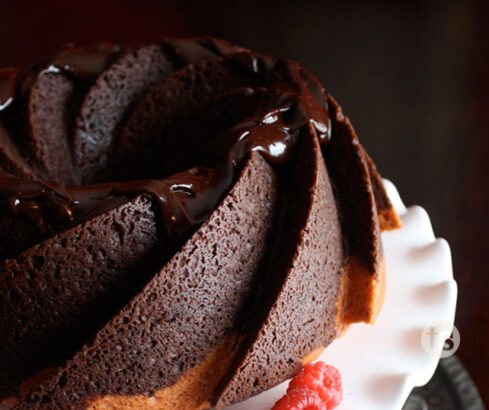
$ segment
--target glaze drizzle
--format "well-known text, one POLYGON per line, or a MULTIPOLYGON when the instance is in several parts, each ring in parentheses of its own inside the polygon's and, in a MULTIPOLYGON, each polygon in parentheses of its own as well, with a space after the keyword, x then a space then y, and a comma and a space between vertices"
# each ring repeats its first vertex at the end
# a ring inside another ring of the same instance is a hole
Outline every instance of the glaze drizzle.
MULTIPOLYGON (((326 145, 331 137, 331 124, 322 86, 314 76, 295 62, 266 56, 243 48, 233 46, 224 41, 207 37, 198 39, 168 40, 162 45, 173 54, 180 67, 209 58, 223 57, 241 66, 267 86, 238 90, 246 95, 259 94, 261 102, 247 118, 199 147, 203 158, 220 158, 211 166, 199 166, 159 179, 149 179, 81 186, 63 186, 54 182, 27 180, 0 170, 0 200, 7 204, 13 212, 27 216, 48 236, 100 214, 140 194, 150 194, 159 205, 165 230, 169 238, 180 238, 207 219, 231 186, 243 159, 252 151, 259 151, 271 164, 280 165, 289 162, 302 129, 310 124, 314 127, 322 144, 326 145)), ((39 69, 72 77, 85 83, 91 83, 127 49, 107 43, 103 43, 92 47, 78 48, 69 45, 39 69)), ((7 109, 23 98, 19 91, 19 79, 26 76, 25 71, 5 69, 0 72, 0 114, 8 114, 7 109)))

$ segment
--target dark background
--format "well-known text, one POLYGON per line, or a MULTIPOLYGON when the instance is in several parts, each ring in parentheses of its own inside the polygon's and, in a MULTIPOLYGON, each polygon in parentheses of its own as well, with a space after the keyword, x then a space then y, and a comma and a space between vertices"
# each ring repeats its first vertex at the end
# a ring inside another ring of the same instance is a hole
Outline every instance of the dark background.
POLYGON ((475 380, 485 402, 489 404, 489 267, 489 157, 489 16, 487 2, 481 1, 359 1, 350 3, 318 1, 278 1, 216 2, 178 2, 114 0, 74 2, 66 1, 20 2, 0 2, 0 66, 24 65, 67 42, 85 44, 99 40, 120 42, 148 41, 171 35, 212 34, 259 51, 295 59, 314 72, 341 104, 383 175, 394 181, 407 205, 420 204, 428 210, 437 236, 445 237, 452 247, 454 271, 460 289, 456 323, 461 335, 461 344, 458 355, 475 380))

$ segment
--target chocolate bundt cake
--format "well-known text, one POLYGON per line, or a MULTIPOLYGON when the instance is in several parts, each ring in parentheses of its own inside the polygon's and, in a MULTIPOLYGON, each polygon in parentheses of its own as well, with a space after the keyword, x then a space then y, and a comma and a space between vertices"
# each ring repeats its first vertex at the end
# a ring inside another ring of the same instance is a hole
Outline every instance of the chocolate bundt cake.
POLYGON ((121 408, 195 409, 224 406, 241 401, 286 380, 314 358, 353 322, 373 323, 382 305, 385 277, 380 231, 401 226, 375 167, 337 103, 310 72, 293 61, 270 57, 208 37, 192 39, 168 39, 158 44, 126 46, 103 43, 89 47, 68 46, 29 68, 0 70, 0 364, 0 399, 18 409, 121 408))

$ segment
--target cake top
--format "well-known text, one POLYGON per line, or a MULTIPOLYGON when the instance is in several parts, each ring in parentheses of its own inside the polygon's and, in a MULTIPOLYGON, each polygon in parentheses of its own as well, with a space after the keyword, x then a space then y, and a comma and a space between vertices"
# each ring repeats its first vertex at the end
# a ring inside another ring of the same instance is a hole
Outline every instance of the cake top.
MULTIPOLYGON (((191 79, 206 92, 214 87, 205 110, 212 112, 213 107, 229 104, 247 108, 248 114, 216 134, 205 138, 196 135, 180 140, 150 142, 150 154, 143 152, 139 159, 130 149, 149 133, 162 132, 153 124, 141 123, 139 114, 150 92, 125 115, 125 124, 118 129, 119 135, 101 156, 108 157, 107 163, 100 167, 99 156, 89 155, 95 144, 74 129, 72 145, 73 165, 76 184, 65 185, 59 181, 42 178, 43 171, 26 176, 3 164, 0 174, 0 196, 15 212, 27 215, 45 234, 51 234, 82 221, 119 204, 121 199, 143 193, 150 194, 160 205, 165 229, 169 237, 180 237, 207 218, 230 187, 243 158, 253 151, 260 151, 270 163, 278 165, 288 162, 301 129, 309 124, 313 125, 322 144, 326 145, 330 137, 330 121, 323 87, 312 74, 295 62, 267 56, 209 37, 167 40, 161 46, 174 69, 182 67, 182 78, 191 79), (237 87, 219 87, 216 81, 226 82, 229 76, 239 79, 237 87), (136 116, 139 120, 135 131, 131 120, 136 116), (217 79, 208 74, 217 72, 217 79)), ((133 52, 132 48, 102 43, 97 45, 83 48, 68 46, 41 64, 19 70, 5 69, 0 71, 0 123, 27 154, 26 163, 34 169, 43 168, 29 157, 29 131, 25 131, 24 122, 31 122, 36 107, 25 108, 40 76, 62 76, 72 81, 75 95, 84 93, 116 61, 133 52)), ((188 121, 183 115, 172 128, 185 134, 188 121)), ((198 120, 199 130, 207 124, 204 116, 198 120)), ((157 87, 167 90, 173 86, 164 82, 157 87)), ((165 103, 171 106, 171 96, 167 91, 165 103)), ((82 116, 83 105, 75 117, 82 116)))

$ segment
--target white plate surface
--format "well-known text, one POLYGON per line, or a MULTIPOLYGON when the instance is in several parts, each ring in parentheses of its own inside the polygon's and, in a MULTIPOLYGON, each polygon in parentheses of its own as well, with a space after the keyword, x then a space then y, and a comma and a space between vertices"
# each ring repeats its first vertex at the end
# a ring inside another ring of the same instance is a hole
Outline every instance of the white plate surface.
MULTIPOLYGON (((414 206, 406 209, 395 187, 390 181, 384 180, 385 187, 394 207, 403 221, 403 229, 382 234, 387 276, 387 281, 384 305, 374 325, 356 324, 351 326, 345 335, 333 342, 323 353, 319 359, 337 367, 343 378, 344 398, 338 409, 396 410, 401 409, 412 389, 428 382, 434 373, 445 338, 449 336, 454 319, 457 294, 457 287, 453 277, 450 249, 445 240, 435 238, 428 215, 422 207, 414 206), (431 352, 422 347, 422 333, 441 322, 448 325, 443 337, 435 337, 431 352)), ((229 406, 227 410, 269 410, 285 392, 288 381, 278 386, 237 405, 229 406)))

